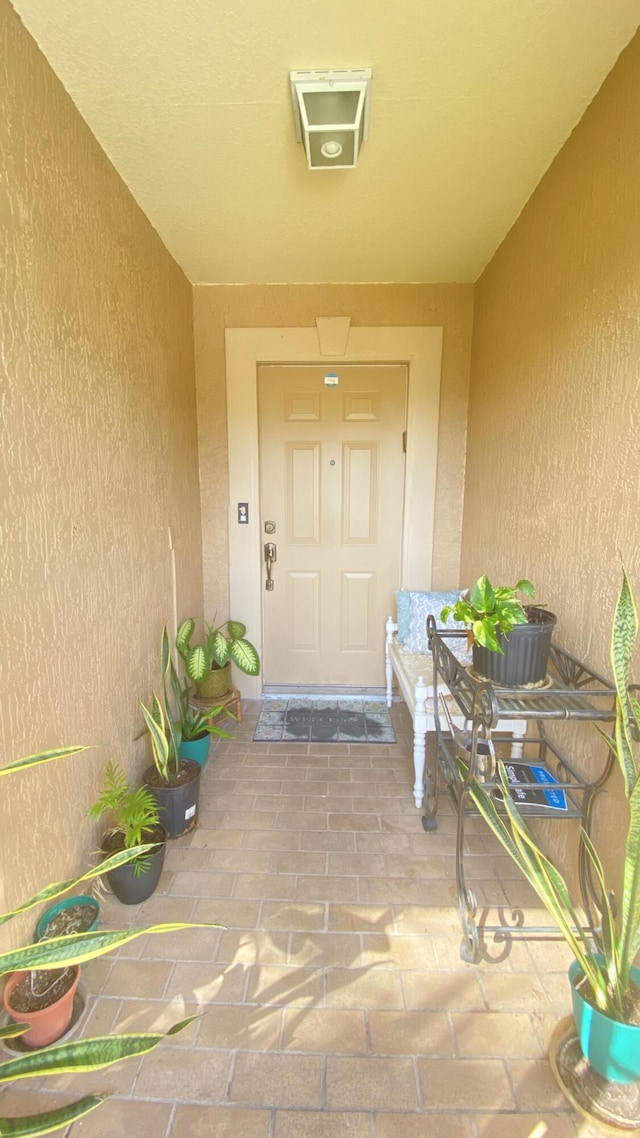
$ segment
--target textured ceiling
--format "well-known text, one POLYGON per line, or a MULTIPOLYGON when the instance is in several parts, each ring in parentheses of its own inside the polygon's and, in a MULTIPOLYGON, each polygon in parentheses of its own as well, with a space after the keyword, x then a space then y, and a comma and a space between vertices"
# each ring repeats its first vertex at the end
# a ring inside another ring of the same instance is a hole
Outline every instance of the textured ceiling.
POLYGON ((101 0, 12 0, 15 7, 129 188, 192 282, 473 282, 485 266, 640 22, 640 0, 398 0, 321 0, 101 0), (288 76, 291 68, 372 66, 373 70, 371 129, 356 171, 308 171, 302 146, 295 140, 288 76))

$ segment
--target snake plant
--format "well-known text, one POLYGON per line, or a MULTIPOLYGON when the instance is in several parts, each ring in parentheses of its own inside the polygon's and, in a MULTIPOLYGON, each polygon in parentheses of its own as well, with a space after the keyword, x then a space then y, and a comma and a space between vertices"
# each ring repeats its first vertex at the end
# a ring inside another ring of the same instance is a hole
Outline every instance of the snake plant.
MULTIPOLYGON (((142 1032, 86 1039, 50 1046, 43 1050, 21 1054, 0 1064, 0 1085, 18 1079, 54 1074, 87 1072, 104 1068, 124 1058, 142 1055, 156 1047, 166 1035, 173 1035, 188 1025, 195 1017, 190 1017, 175 1024, 164 1033, 142 1032)), ((109 952, 142 935, 174 931, 194 925, 178 922, 137 929, 93 931, 57 937, 0 954, 0 977, 12 971, 62 968, 80 964, 109 952)), ((0 1138, 33 1138, 62 1129, 100 1105, 109 1095, 99 1093, 86 1095, 61 1108, 34 1115, 18 1117, 0 1117, 0 1138)), ((151 850, 154 845, 144 844, 117 853, 77 878, 51 884, 0 917, 0 925, 44 901, 49 901, 75 887, 151 850)), ((38 753, 0 767, 0 778, 41 764, 78 754, 87 748, 72 746, 38 753)), ((28 1029, 28 1024, 9 1024, 0 1030, 1 1038, 18 1037, 28 1029)))
POLYGON ((495 800, 477 779, 470 784, 470 792, 478 808, 494 833, 519 867, 546 907, 573 952, 592 994, 595 1006, 612 1019, 627 1023, 629 993, 632 981, 631 968, 640 949, 640 766, 635 741, 640 735, 640 705, 629 688, 630 667, 638 632, 638 616, 627 574, 623 570, 623 580, 614 615, 611 643, 611 660, 615 689, 615 727, 612 735, 597 727, 616 760, 622 776, 627 808, 627 822, 621 896, 618 904, 607 885, 602 861, 586 830, 582 827, 580 835, 600 898, 601 928, 592 937, 582 928, 578 906, 573 900, 564 877, 541 850, 512 797, 504 764, 498 762, 504 815, 498 812, 495 800))

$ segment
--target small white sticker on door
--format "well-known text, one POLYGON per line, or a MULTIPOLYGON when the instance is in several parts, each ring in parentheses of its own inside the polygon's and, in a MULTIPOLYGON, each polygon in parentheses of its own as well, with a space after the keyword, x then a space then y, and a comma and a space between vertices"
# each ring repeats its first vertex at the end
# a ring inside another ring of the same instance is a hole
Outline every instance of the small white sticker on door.
POLYGON ((196 811, 196 806, 195 804, 189 808, 185 812, 185 820, 187 820, 195 815, 196 811))

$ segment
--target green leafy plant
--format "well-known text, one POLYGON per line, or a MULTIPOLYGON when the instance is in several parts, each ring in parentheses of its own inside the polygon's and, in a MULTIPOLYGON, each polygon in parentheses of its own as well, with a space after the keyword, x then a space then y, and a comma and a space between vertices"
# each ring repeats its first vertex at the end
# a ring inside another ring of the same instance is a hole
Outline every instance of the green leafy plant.
POLYGON ((146 787, 140 787, 134 791, 129 785, 123 770, 115 765, 113 760, 109 760, 105 775, 105 784, 99 797, 89 810, 89 818, 98 819, 110 811, 114 817, 114 824, 112 829, 122 833, 124 847, 128 849, 143 843, 144 839, 143 835, 159 823, 159 813, 156 801, 146 787))
POLYGON ((240 622, 232 620, 225 621, 220 626, 206 625, 206 635, 202 642, 191 646, 191 638, 195 629, 195 619, 189 618, 179 627, 176 638, 176 647, 185 664, 185 670, 188 677, 196 685, 202 682, 210 670, 223 667, 232 660, 241 671, 250 676, 257 676, 260 671, 260 661, 257 649, 245 638, 246 626, 240 622), (226 627, 227 635, 223 631, 226 627))
MULTIPOLYGON (((190 701, 191 693, 188 684, 183 687, 169 652, 167 631, 165 626, 162 635, 162 657, 163 663, 168 656, 168 666, 171 688, 173 694, 177 719, 176 723, 180 729, 181 740, 186 741, 194 740, 206 733, 223 738, 233 737, 216 723, 216 719, 225 708, 222 704, 203 710, 193 706, 190 701)), ((235 718, 230 712, 224 711, 230 717, 235 718)))
MULTIPOLYGON (((110 759, 105 772, 105 784, 99 797, 88 812, 90 818, 98 819, 107 813, 113 814, 113 824, 104 837, 114 836, 121 839, 122 846, 127 850, 153 840, 153 829, 159 826, 159 810, 156 800, 146 786, 141 786, 135 790, 130 787, 123 770, 110 759)), ((149 866, 149 858, 144 856, 135 859, 133 866, 135 875, 148 871, 149 866)))
MULTIPOLYGON (((161 632, 161 668, 163 697, 162 702, 154 691, 150 708, 141 702, 141 707, 150 738, 154 763, 161 779, 168 784, 177 778, 180 768, 179 748, 182 737, 182 725, 171 706, 168 689, 168 680, 172 684, 174 697, 177 691, 174 685, 175 669, 172 662, 166 625, 161 632)), ((180 690, 179 680, 175 675, 175 683, 180 690)))
MULTIPOLYGON (((23 1054, 0 1064, 0 1085, 18 1079, 54 1074, 85 1072, 101 1069, 130 1056, 141 1056, 156 1047, 165 1036, 173 1035, 185 1028, 196 1017, 189 1017, 171 1026, 166 1033, 136 1033, 90 1038, 50 1046, 43 1050, 23 1054)), ((216 927, 208 925, 179 922, 137 929, 96 931, 63 935, 0 954, 0 976, 16 971, 47 970, 71 967, 103 955, 142 935, 170 932, 189 927, 216 927)), ((0 1117, 0 1135, 15 1138, 34 1138, 64 1128, 100 1105, 110 1095, 100 1093, 87 1095, 59 1109, 22 1117, 0 1117)), ((153 844, 142 844, 115 854, 77 878, 50 884, 0 918, 0 925, 43 902, 49 901, 119 865, 151 851, 153 844)), ((0 778, 49 762, 75 755, 85 750, 81 745, 43 751, 0 767, 0 778)), ((0 1037, 7 1039, 20 1037, 29 1026, 15 1023, 0 1029, 0 1037)))
POLYGON ((482 575, 466 596, 459 599, 454 605, 443 608, 439 617, 445 623, 451 613, 454 620, 468 624, 473 640, 489 650, 504 654, 498 638, 499 633, 508 634, 517 624, 526 624, 528 620, 527 613, 516 595, 519 591, 524 597, 534 599, 535 591, 533 584, 528 579, 521 579, 515 587, 501 586, 494 588, 486 575, 482 575))
POLYGON ((182 689, 182 701, 178 704, 179 720, 182 741, 189 741, 199 738, 206 733, 222 738, 229 739, 234 737, 215 722, 217 716, 224 710, 225 714, 231 718, 235 718, 232 713, 221 705, 215 706, 209 709, 203 710, 193 707, 189 701, 189 689, 182 689))
POLYGON ((480 812, 547 908, 577 960, 596 1007, 611 1018, 627 1023, 631 982, 631 968, 640 949, 640 766, 634 746, 640 732, 640 705, 629 689, 630 666, 638 631, 638 617, 627 574, 623 571, 623 581, 614 616, 611 644, 611 657, 616 695, 615 728, 612 735, 597 727, 616 760, 622 776, 628 813, 621 897, 616 921, 614 893, 607 888, 602 862, 586 830, 582 827, 580 835, 600 898, 601 929, 592 936, 582 929, 578 905, 573 902, 564 877, 542 851, 512 797, 504 764, 498 761, 504 815, 499 812, 494 798, 477 779, 470 784, 470 792, 480 812))
POLYGON ((150 738, 154 764, 161 779, 168 784, 177 777, 180 769, 179 746, 181 740, 180 725, 175 723, 155 693, 153 693, 151 709, 141 702, 141 708, 150 738))

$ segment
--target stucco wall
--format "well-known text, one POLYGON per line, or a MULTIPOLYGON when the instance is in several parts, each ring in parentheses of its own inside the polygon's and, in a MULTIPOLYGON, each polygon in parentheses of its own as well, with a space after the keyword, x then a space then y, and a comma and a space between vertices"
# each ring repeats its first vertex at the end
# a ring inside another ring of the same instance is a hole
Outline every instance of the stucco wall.
POLYGON ((173 527, 180 614, 203 611, 191 288, 123 184, 7 1, 0 0, 0 119, 1 205, 3 225, 2 271, 0 467, 2 598, 0 609, 0 764, 45 747, 71 743, 91 744, 95 749, 80 757, 2 780, 0 803, 0 906, 13 903, 30 889, 85 865, 95 840, 85 818, 110 753, 137 776, 146 763, 148 741, 131 742, 142 726, 137 701, 148 696, 158 673, 158 644, 163 621, 173 618, 173 593, 167 526, 173 527))
POLYGON ((444 329, 434 544, 433 587, 449 585, 458 581, 470 343, 473 314, 473 285, 360 285, 195 286, 194 307, 203 537, 205 610, 209 617, 227 615, 228 596, 226 383, 225 372, 224 332, 226 327, 315 327, 315 316, 351 315, 352 327, 421 326, 442 325, 444 329))
MULTIPOLYGON (((538 596, 559 615, 557 640, 610 675, 608 652, 613 610, 621 579, 620 558, 625 562, 640 601, 640 555, 638 501, 640 454, 638 407, 640 367, 640 36, 635 36, 476 285, 461 574, 469 582, 484 570, 501 584, 527 575, 537 584, 538 596)), ((604 751, 586 744, 586 761, 596 770, 604 751)), ((620 811, 620 803, 610 797, 603 810, 605 818, 620 811)))

